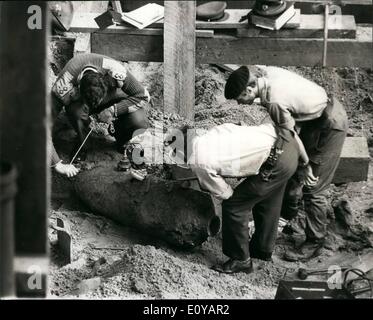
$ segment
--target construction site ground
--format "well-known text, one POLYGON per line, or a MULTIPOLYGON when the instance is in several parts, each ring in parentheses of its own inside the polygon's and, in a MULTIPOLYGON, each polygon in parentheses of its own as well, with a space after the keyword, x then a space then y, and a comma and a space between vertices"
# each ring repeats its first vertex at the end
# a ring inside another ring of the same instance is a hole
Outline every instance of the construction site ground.
MULTIPOLYGON (((210 269, 212 265, 225 260, 221 247, 221 233, 191 251, 181 251, 166 244, 129 226, 121 226, 103 217, 94 214, 73 195, 66 196, 66 188, 71 182, 53 173, 53 194, 49 219, 49 232, 51 259, 49 285, 51 298, 139 299, 188 298, 273 299, 280 279, 293 277, 299 267, 315 269, 338 265, 373 266, 373 175, 371 166, 367 181, 331 186, 329 196, 331 206, 330 217, 330 236, 332 247, 322 250, 321 255, 305 263, 284 261, 282 256, 293 244, 280 231, 272 262, 254 261, 255 272, 250 274, 240 273, 232 275, 221 274, 210 269), (72 246, 72 262, 66 265, 56 244, 57 232, 55 228, 58 216, 67 222, 71 228, 72 246), (346 200, 351 210, 347 218, 334 214, 333 205, 338 207, 341 200, 346 200)), ((287 67, 292 70, 320 84, 342 101, 347 110, 350 123, 349 136, 365 136, 368 140, 370 155, 373 156, 373 102, 372 97, 373 71, 354 68, 287 67)), ((227 122, 243 125, 255 125, 269 120, 266 111, 258 105, 240 106, 224 99, 224 84, 228 74, 211 65, 200 65, 196 70, 195 126, 207 128, 227 122)), ((163 86, 162 63, 131 63, 127 65, 137 79, 147 87, 152 97, 153 105, 148 111, 151 126, 161 122, 167 127, 173 127, 185 122, 180 116, 163 112, 163 86)), ((57 74, 73 54, 72 44, 62 40, 50 41, 50 86, 54 81, 57 74)), ((75 135, 62 113, 56 123, 59 127, 57 148, 66 159, 75 135)), ((91 161, 106 161, 120 158, 108 140, 96 138, 95 151, 96 156, 91 161)), ((311 279, 327 279, 323 276, 311 279)))

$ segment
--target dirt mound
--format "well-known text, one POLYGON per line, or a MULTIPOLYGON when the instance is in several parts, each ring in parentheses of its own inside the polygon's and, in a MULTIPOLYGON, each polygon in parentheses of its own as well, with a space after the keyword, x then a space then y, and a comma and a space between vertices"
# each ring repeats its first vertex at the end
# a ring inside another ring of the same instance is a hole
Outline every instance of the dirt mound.
POLYGON ((106 219, 86 213, 82 207, 79 211, 74 211, 65 206, 53 212, 50 218, 51 225, 56 217, 68 220, 73 237, 72 263, 64 266, 59 261, 59 253, 57 247, 53 244, 56 238, 56 231, 50 228, 49 237, 52 244, 52 253, 51 280, 50 287, 52 296, 68 297, 120 299, 163 298, 245 298, 270 299, 274 297, 277 283, 286 271, 283 267, 279 267, 272 263, 262 267, 252 274, 222 275, 210 269, 211 265, 223 261, 219 238, 212 238, 194 251, 175 251, 165 246, 162 242, 121 227, 106 219), (88 290, 81 290, 82 284, 94 283, 88 290))

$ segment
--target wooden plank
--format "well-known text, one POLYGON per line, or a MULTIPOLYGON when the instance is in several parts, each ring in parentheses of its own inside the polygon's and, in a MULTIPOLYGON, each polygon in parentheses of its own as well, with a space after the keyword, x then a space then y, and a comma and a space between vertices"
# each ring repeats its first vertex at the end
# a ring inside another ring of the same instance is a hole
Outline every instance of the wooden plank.
POLYGON ((201 29, 229 29, 244 28, 247 24, 247 20, 245 20, 241 22, 239 22, 242 17, 247 15, 251 10, 249 9, 226 9, 225 12, 227 16, 227 20, 223 19, 220 21, 213 21, 209 22, 196 19, 196 28, 201 29))
MULTIPOLYGON (((260 64, 273 65, 312 66, 321 65, 322 61, 323 46, 324 42, 323 39, 292 39, 270 38, 238 38, 227 36, 219 36, 217 35, 213 38, 202 41, 197 40, 197 61, 200 63, 211 63, 215 62, 237 64, 260 64)), ((372 32, 371 28, 364 28, 364 32, 361 33, 357 32, 357 40, 343 39, 333 39, 328 41, 328 66, 372 67, 372 32)))
MULTIPOLYGON (((295 2, 300 3, 318 3, 322 4, 331 3, 338 5, 356 4, 363 5, 372 5, 372 0, 295 0, 295 2)), ((284 1, 290 2, 294 1, 292 0, 286 0, 284 1)))
MULTIPOLYGON (((87 13, 81 12, 74 15, 69 32, 94 33, 92 32, 109 33, 120 33, 124 34, 147 35, 163 35, 163 23, 159 29, 159 27, 155 28, 154 25, 148 27, 141 30, 128 25, 114 25, 109 27, 101 31, 94 19, 98 15, 94 13, 87 13)), ((211 30, 196 30, 196 37, 213 37, 215 31, 211 30)))
POLYGON ((108 8, 109 1, 72 1, 73 6, 74 10, 74 14, 85 13, 95 13, 97 17, 97 15, 106 11, 108 8))
POLYGON ((123 12, 122 7, 120 1, 111 1, 112 6, 114 11, 119 12, 117 13, 121 13, 123 12))
MULTIPOLYGON (((15 201, 15 230, 16 256, 36 256, 47 260, 48 249, 47 240, 47 214, 49 210, 50 188, 49 158, 48 141, 50 107, 47 89, 47 40, 49 33, 47 2, 41 1, 26 1, 12 2, 2 2, 0 35, 1 43, 0 69, 1 141, 1 158, 16 164, 18 171, 18 179, 17 183, 18 191, 15 201), (31 15, 27 11, 33 4, 41 9, 41 29, 29 29, 27 22, 31 15)), ((47 291, 45 280, 39 288, 37 278, 41 277, 45 279, 45 275, 38 272, 40 266, 34 265, 35 287, 27 286, 31 275, 27 272, 16 272, 17 296, 45 296, 47 291)), ((25 270, 32 265, 24 265, 25 270)))
MULTIPOLYGON (((323 15, 301 15, 300 23, 300 27, 296 29, 283 29, 276 31, 268 30, 251 26, 245 29, 237 29, 237 37, 270 37, 293 38, 322 38, 324 33, 324 19, 323 15)), ((352 39, 356 39, 356 25, 354 17, 350 15, 341 15, 337 16, 329 16, 328 23, 329 25, 328 30, 328 38, 331 39, 345 38, 352 39)))
MULTIPOLYGON (((255 0, 251 0, 241 1, 233 0, 235 1, 227 1, 227 8, 232 9, 240 9, 251 8, 255 0)), ((133 10, 147 3, 147 1, 137 0, 122 0, 122 7, 126 10, 133 10)), ((372 0, 342 0, 342 4, 351 4, 372 5, 372 0)), ((298 3, 310 3, 325 2, 328 0, 304 0, 306 1, 298 0, 300 1, 294 0, 298 3)), ((151 1, 162 5, 164 1, 151 1)), ((198 5, 204 3, 209 1, 198 1, 198 5)), ((341 1, 338 0, 330 0, 337 3, 341 1)), ((293 1, 291 0, 285 0, 288 1, 293 1)))
POLYGON ((100 33, 93 33, 91 36, 91 51, 94 53, 98 53, 110 56, 121 61, 140 61, 163 62, 163 36, 158 35, 148 36, 125 34, 112 33, 108 34, 100 33))
MULTIPOLYGON (((196 29, 230 29, 245 28, 247 25, 247 20, 239 22, 242 16, 246 16, 252 9, 227 9, 225 11, 228 17, 226 20, 216 21, 207 22, 207 21, 196 20, 196 29)), ((153 27, 162 28, 164 23, 164 19, 163 18, 150 26, 153 27)))
POLYGON ((366 181, 368 176, 370 158, 367 140, 365 137, 347 137, 344 144, 339 165, 335 174, 333 181, 333 183, 344 183, 351 182, 366 181))
MULTIPOLYGON (((322 64, 323 39, 293 39, 271 38, 239 38, 232 36, 216 35, 212 38, 196 38, 196 63, 249 64, 257 64, 287 66, 314 66, 322 64)), ((92 52, 106 54, 125 61, 150 61, 159 62, 163 61, 163 41, 161 36, 145 36, 93 33, 92 38, 92 52)), ((372 28, 358 26, 356 39, 331 39, 328 43, 328 66, 343 66, 372 68, 373 51, 372 42, 372 28)))
POLYGON ((179 114, 190 120, 194 120, 195 88, 195 47, 196 43, 195 30, 196 5, 194 1, 165 1, 164 47, 164 108, 165 112, 171 112, 179 114))

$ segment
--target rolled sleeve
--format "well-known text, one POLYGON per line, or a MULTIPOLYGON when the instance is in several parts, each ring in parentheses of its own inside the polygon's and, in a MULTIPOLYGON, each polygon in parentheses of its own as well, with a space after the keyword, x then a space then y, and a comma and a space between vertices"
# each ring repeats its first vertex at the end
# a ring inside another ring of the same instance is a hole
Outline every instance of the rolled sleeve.
POLYGON ((149 93, 135 77, 128 71, 126 78, 121 89, 127 96, 126 98, 116 104, 117 112, 118 116, 127 113, 131 113, 140 109, 143 107, 143 103, 147 103, 150 102, 150 97, 149 93))
POLYGON ((202 188, 208 191, 219 200, 225 200, 230 198, 233 194, 233 188, 225 181, 223 177, 222 177, 212 170, 195 167, 191 169, 196 175, 202 188))
POLYGON ((51 167, 55 167, 60 161, 61 163, 61 160, 52 143, 51 147, 52 151, 51 149, 51 167))
POLYGON ((287 108, 283 107, 277 103, 267 103, 266 106, 271 118, 275 123, 277 126, 290 130, 294 130, 296 122, 295 121, 290 112, 287 108))
POLYGON ((125 79, 123 83, 122 90, 129 96, 138 98, 143 100, 147 100, 148 98, 146 95, 144 86, 128 71, 125 79))

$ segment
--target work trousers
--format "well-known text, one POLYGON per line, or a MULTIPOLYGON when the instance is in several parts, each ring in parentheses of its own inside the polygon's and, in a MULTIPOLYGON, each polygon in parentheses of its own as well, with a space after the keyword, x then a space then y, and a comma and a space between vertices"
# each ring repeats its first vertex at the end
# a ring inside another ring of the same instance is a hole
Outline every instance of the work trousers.
POLYGON ((284 141, 283 152, 277 160, 273 168, 272 175, 269 181, 264 181, 260 175, 252 176, 245 179, 235 190, 231 198, 222 202, 222 221, 223 253, 233 259, 244 260, 249 257, 267 260, 271 258, 275 243, 283 196, 287 181, 294 173, 298 165, 299 153, 299 149, 297 144, 289 130, 284 141), (255 227, 255 231, 249 243, 249 233, 248 224, 250 211, 252 211, 255 227))
POLYGON ((148 126, 148 124, 144 109, 140 108, 139 110, 119 116, 117 120, 113 122, 115 132, 113 134, 116 140, 118 151, 120 151, 127 142, 135 136, 143 132, 148 126))
POLYGON ((304 209, 306 216, 306 227, 305 232, 308 241, 317 241, 325 238, 327 231, 327 214, 329 209, 329 205, 326 196, 326 191, 333 179, 336 170, 339 164, 340 158, 348 127, 346 112, 340 102, 333 98, 333 102, 329 105, 321 118, 304 123, 301 130, 300 137, 306 149, 314 175, 319 178, 318 183, 312 187, 303 186, 299 184, 299 180, 295 175, 289 182, 285 194, 281 216, 289 220, 293 219, 298 213, 299 207, 302 203, 302 196, 304 203, 304 209))

